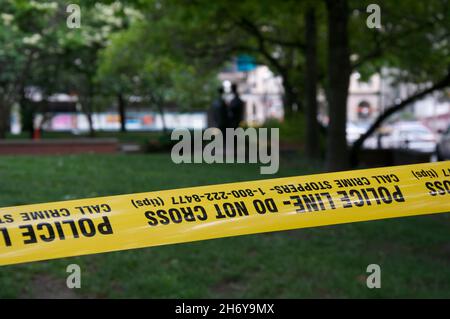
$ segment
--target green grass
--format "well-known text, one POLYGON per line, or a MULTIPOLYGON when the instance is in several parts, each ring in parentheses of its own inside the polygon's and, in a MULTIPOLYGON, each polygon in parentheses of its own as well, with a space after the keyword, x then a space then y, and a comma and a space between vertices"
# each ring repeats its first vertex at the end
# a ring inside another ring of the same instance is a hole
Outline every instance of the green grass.
MULTIPOLYGON (((68 296, 89 297, 141 297, 158 298, 249 297, 253 298, 366 297, 450 297, 450 214, 440 214, 410 218, 404 218, 245 236, 125 251, 0 267, 0 298, 56 296, 67 296, 65 268, 72 263, 78 263, 82 270, 82 288, 68 296), (382 269, 382 289, 369 290, 365 284, 367 264, 378 263, 382 269)), ((0 206, 4 206, 163 189, 261 178, 258 165, 174 165, 166 154, 142 155, 92 155, 41 157, 21 156, 0 157, 0 206)), ((299 175, 318 171, 302 162, 291 159, 282 161, 279 176, 299 175)))

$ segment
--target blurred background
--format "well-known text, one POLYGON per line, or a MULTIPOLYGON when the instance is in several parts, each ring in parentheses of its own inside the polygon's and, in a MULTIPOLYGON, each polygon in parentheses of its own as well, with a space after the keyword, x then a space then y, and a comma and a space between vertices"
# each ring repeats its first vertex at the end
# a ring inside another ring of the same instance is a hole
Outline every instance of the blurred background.
MULTIPOLYGON (((273 177, 450 159, 450 0, 413 1, 292 0, 278 1, 268 0, 216 1, 200 0, 73 1, 0 0, 0 206, 4 206, 191 186, 262 178, 257 164, 172 164, 170 132, 177 127, 200 131, 214 125, 212 105, 219 98, 218 87, 225 89, 222 98, 228 102, 232 99, 231 85, 236 84, 244 106, 242 127, 280 128, 280 172, 273 177)), ((0 271, 0 297, 293 297, 450 297, 449 215, 429 216, 258 235, 4 267, 0 271), (380 263, 386 270, 382 290, 372 291, 365 287, 365 269, 369 263, 380 263), (83 290, 71 291, 65 287, 65 265, 75 262, 81 265, 83 271, 83 290)))

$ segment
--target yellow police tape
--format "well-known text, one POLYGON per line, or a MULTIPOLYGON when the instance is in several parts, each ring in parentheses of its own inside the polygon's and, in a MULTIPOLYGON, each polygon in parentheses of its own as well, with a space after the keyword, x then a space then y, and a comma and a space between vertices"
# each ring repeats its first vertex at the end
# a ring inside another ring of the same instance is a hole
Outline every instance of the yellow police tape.
POLYGON ((350 171, 197 187, 124 195, 0 208, 0 265, 11 264, 104 252, 248 234, 406 216, 446 212, 450 212, 450 161, 350 171))

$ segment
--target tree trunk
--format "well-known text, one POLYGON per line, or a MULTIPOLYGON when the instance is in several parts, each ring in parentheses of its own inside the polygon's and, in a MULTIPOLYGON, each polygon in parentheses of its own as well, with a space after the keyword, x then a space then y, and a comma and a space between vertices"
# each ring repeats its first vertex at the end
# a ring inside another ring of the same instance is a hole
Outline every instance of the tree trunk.
POLYGON ((163 133, 167 133, 167 127, 166 127, 164 107, 159 103, 157 103, 157 107, 161 117, 162 123, 162 129, 163 133))
POLYGON ((118 107, 120 119, 120 131, 122 132, 126 132, 126 105, 125 100, 122 93, 120 93, 117 95, 118 107))
POLYGON ((348 9, 347 0, 327 0, 328 30, 328 53, 329 99, 328 103, 329 107, 329 119, 326 158, 326 170, 333 171, 343 170, 349 167, 349 160, 346 136, 347 104, 348 89, 350 74, 349 47, 348 30, 348 9))
POLYGON ((0 139, 5 139, 9 130, 10 126, 10 122, 11 106, 13 103, 13 99, 4 96, 0 96, 0 139))
POLYGON ((93 138, 94 136, 95 138, 95 131, 93 123, 92 112, 88 111, 86 114, 88 120, 89 128, 89 137, 93 138))
POLYGON ((22 88, 20 91, 19 106, 20 104, 21 120, 22 132, 27 132, 30 139, 33 139, 34 135, 34 110, 33 106, 26 96, 25 90, 22 86, 22 88))
POLYGON ((319 127, 317 119, 317 84, 318 80, 317 71, 317 45, 316 47, 317 36, 315 12, 315 8, 309 7, 305 15, 306 61, 305 91, 306 95, 306 107, 305 111, 306 115, 306 156, 310 159, 318 159, 320 156, 319 141, 319 127))
POLYGON ((150 94, 150 100, 153 105, 156 106, 157 109, 159 114, 160 114, 162 123, 162 129, 163 133, 167 133, 167 129, 165 120, 164 99, 151 93, 150 94))
POLYGON ((8 127, 7 122, 9 118, 9 116, 7 108, 4 102, 0 100, 0 139, 5 139, 6 137, 7 129, 8 127))
POLYGON ((82 106, 83 112, 86 116, 88 121, 89 131, 89 137, 95 137, 95 131, 93 123, 92 113, 91 102, 92 101, 91 97, 87 97, 83 99, 82 106))
POLYGON ((294 112, 294 104, 296 104, 296 97, 293 89, 288 80, 283 77, 283 84, 284 92, 283 96, 284 114, 285 117, 291 117, 294 112))

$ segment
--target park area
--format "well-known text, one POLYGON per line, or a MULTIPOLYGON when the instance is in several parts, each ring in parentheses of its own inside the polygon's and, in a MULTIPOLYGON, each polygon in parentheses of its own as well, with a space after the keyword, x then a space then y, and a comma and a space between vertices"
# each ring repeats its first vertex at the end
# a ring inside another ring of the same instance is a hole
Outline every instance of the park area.
MULTIPOLYGON (((448 239, 450 218, 448 214, 433 215, 367 222, 244 236, 62 259, 2 267, 0 274, 0 298, 316 298, 434 298, 450 298, 450 248, 448 239), (366 266, 375 260, 384 268, 382 289, 369 290, 366 286, 366 266), (65 285, 67 264, 78 263, 83 270, 82 289, 69 290, 65 285)), ((168 154, 106 155, 29 156, 0 156, 0 206, 7 206, 184 187, 260 179, 258 165, 236 164, 231 166, 199 164, 176 165, 171 162, 168 154)), ((281 168, 276 177, 315 173, 319 169, 295 157, 282 159, 281 168)))
POLYGON ((239 298, 276 299, 325 298, 450 298, 450 15, 448 0, 411 1, 407 0, 192 0, 0 0, 0 299, 68 298, 79 299, 136 298, 239 298))

